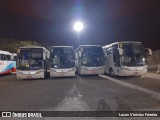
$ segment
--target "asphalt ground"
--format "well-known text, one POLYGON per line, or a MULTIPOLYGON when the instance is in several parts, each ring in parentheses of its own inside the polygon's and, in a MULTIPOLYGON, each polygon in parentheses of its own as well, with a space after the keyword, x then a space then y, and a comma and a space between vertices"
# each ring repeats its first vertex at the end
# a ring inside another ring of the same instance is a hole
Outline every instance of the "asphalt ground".
MULTIPOLYGON (((110 77, 105 75, 99 76, 98 75, 94 76, 80 76, 76 75, 75 77, 57 78, 42 79, 28 80, 18 80, 15 75, 7 75, 3 76, 0 76, 0 110, 3 111, 160 111, 160 101, 159 97, 160 93, 160 80, 153 79, 149 78, 123 77, 110 78, 110 77)), ((56 119, 65 119, 63 118, 53 118, 56 119)), ((92 118, 82 118, 85 119, 94 119, 92 118)), ((114 119, 122 119, 120 118, 111 118, 114 119)), ((101 118, 102 119, 110 119, 108 118, 101 118)), ((72 119, 79 119, 77 117, 72 119)), ((143 119, 149 119, 148 117, 143 119)), ((99 118, 93 118, 96 119, 101 119, 99 118)), ((49 119, 48 117, 44 119, 49 119)), ((66 118, 71 119, 73 118, 66 118)))

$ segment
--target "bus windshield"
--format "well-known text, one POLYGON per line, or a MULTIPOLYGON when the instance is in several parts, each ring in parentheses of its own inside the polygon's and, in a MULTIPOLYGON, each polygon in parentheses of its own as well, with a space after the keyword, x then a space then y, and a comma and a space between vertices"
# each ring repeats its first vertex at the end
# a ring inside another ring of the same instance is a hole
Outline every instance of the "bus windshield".
POLYGON ((31 49, 21 49, 21 50, 18 56, 18 62, 17 69, 22 70, 35 70, 42 69, 44 68, 43 57, 43 49, 37 48, 33 48, 31 49))
POLYGON ((123 51, 123 55, 121 56, 121 60, 122 66, 142 66, 146 65, 146 58, 145 49, 144 49, 142 44, 140 43, 123 43, 122 46, 123 51))
POLYGON ((75 66, 74 61, 74 55, 73 48, 53 48, 51 51, 51 67, 54 68, 70 68, 75 66))
POLYGON ((81 64, 84 66, 102 66, 103 64, 103 51, 101 47, 90 47, 86 48, 83 48, 81 64))

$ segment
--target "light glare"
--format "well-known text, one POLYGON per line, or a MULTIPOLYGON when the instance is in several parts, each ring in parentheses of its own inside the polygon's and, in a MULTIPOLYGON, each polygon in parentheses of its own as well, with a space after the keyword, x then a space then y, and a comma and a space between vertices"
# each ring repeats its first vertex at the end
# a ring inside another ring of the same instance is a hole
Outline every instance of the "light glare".
POLYGON ((76 22, 74 25, 74 27, 75 31, 79 31, 78 32, 82 30, 83 30, 83 24, 80 22, 76 22))

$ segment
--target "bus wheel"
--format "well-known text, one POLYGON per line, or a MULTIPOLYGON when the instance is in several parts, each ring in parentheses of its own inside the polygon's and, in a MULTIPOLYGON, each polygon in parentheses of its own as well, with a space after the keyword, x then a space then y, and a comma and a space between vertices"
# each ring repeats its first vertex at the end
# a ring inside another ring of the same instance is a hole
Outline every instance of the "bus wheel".
POLYGON ((112 68, 110 68, 109 70, 109 74, 112 78, 113 77, 115 76, 112 68))

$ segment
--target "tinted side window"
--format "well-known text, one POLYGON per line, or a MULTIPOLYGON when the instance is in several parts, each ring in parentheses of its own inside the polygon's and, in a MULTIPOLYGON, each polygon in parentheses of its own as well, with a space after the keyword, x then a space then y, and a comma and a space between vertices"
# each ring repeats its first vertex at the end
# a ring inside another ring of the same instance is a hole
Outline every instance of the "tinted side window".
POLYGON ((4 56, 6 57, 6 60, 11 60, 11 56, 9 55, 4 56))
POLYGON ((1 60, 6 60, 6 55, 5 54, 1 54, 0 56, 1 60))

